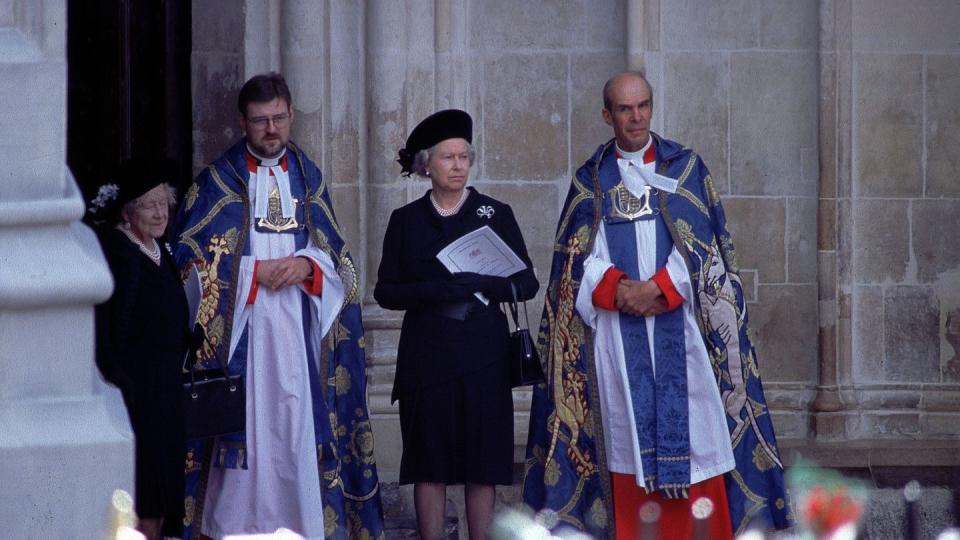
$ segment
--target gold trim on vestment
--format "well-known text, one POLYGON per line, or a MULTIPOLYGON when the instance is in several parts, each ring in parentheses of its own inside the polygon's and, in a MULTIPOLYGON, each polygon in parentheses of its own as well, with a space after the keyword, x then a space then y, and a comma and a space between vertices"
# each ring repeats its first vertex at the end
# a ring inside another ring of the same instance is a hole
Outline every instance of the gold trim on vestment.
POLYGON ((606 196, 610 197, 611 205, 610 217, 632 221, 654 213, 650 205, 650 199, 652 188, 648 185, 643 186, 641 194, 636 195, 628 189, 622 181, 606 192, 606 196))

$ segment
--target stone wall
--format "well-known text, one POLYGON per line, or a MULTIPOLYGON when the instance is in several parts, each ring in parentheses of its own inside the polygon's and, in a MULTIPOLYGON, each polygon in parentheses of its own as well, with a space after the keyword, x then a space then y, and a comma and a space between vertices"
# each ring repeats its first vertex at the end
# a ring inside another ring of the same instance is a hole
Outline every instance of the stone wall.
MULTIPOLYGON (((236 136, 235 91, 250 74, 280 69, 292 84, 297 117, 294 133, 332 182, 335 208, 363 277, 369 370, 369 399, 383 477, 395 478, 400 451, 396 410, 389 402, 400 315, 379 309, 372 300, 382 234, 391 210, 422 195, 429 184, 400 178, 394 155, 411 128, 426 115, 443 107, 462 107, 474 116, 477 157, 470 183, 514 206, 539 276, 545 280, 557 214, 573 171, 611 133, 600 117, 602 82, 627 66, 646 70, 655 88, 654 130, 692 147, 704 157, 718 185, 737 248, 760 362, 779 437, 793 440, 955 438, 960 407, 960 256, 947 249, 960 227, 957 143, 960 138, 960 45, 949 30, 960 21, 960 7, 948 2, 830 0, 709 2, 705 0, 561 0, 532 3, 501 0, 442 0, 287 2, 220 0, 194 5, 195 166, 211 160, 236 136)), ((517 444, 525 440, 529 394, 516 392, 517 444)))
POLYGON ((822 295, 826 309, 821 312, 821 326, 837 336, 821 360, 835 362, 839 397, 830 399, 836 412, 821 415, 817 433, 826 438, 956 439, 958 434, 960 339, 960 258, 951 240, 960 232, 960 111, 960 44, 951 29, 960 22, 960 5, 950 2, 920 2, 833 0, 821 5, 821 195, 821 282, 829 282, 829 295, 822 295))
POLYGON ((93 304, 108 298, 112 280, 93 233, 79 222, 86 206, 66 164, 66 10, 63 0, 0 0, 0 151, 0 159, 6 164, 0 176, 0 484, 0 521, 6 538, 105 538, 108 530, 111 493, 116 488, 133 489, 133 443, 119 393, 108 389, 98 378, 93 357, 93 304))
POLYGON ((805 438, 809 430, 808 407, 817 379, 817 200, 818 126, 817 41, 818 7, 817 1, 779 2, 740 0, 725 3, 662 0, 633 3, 638 36, 631 41, 630 62, 648 73, 656 90, 654 118, 658 131, 698 151, 710 169, 720 195, 737 250, 755 345, 778 435, 782 438, 805 438))

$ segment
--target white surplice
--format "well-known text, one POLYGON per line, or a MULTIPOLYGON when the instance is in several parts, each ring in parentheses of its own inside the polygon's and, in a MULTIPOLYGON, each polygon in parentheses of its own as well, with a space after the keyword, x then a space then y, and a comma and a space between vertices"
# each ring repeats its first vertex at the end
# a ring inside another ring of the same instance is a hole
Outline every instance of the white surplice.
MULTIPOLYGON (((318 360, 320 338, 329 330, 344 302, 344 287, 329 256, 311 243, 297 252, 293 234, 259 233, 252 224, 250 230, 250 255, 242 257, 240 271, 236 281, 236 306, 232 327, 231 358, 244 329, 248 330, 246 382, 247 399, 246 453, 247 469, 210 468, 203 515, 203 533, 216 539, 228 534, 268 533, 286 527, 310 539, 322 539, 324 535, 323 511, 306 347, 311 347, 318 360), (276 291, 264 286, 259 286, 254 305, 246 304, 254 278, 254 261, 286 257, 292 255, 310 257, 323 271, 323 291, 320 297, 307 295, 300 284, 276 291), (304 297, 309 298, 312 323, 303 320, 302 302, 304 297), (304 324, 310 327, 305 338, 304 324)), ((258 193, 268 193, 278 178, 284 183, 289 181, 286 173, 273 167, 280 175, 271 175, 260 166, 259 174, 250 173, 248 190, 251 201, 251 220, 253 224, 258 193), (271 182, 269 189, 258 188, 258 182, 271 182)), ((290 193, 288 184, 279 191, 290 193)))
MULTIPOLYGON (((584 273, 575 306, 583 319, 594 331, 594 356, 596 365, 608 469, 613 472, 636 475, 638 486, 643 486, 644 474, 625 363, 623 345, 620 333, 619 312, 600 309, 592 304, 592 293, 612 264, 605 233, 605 223, 601 221, 591 253, 584 262, 584 273)), ((705 346, 694 317, 694 299, 689 274, 681 255, 674 245, 666 264, 667 271, 677 291, 684 299, 682 306, 686 352, 691 460, 691 485, 734 469, 735 465, 725 414, 705 346)), ((676 192, 676 181, 656 174, 654 162, 643 164, 642 158, 646 147, 637 152, 622 152, 618 164, 625 187, 633 194, 639 196, 643 187, 648 184, 661 191, 676 192)), ((636 220, 634 224, 638 259, 639 279, 648 280, 656 273, 656 220, 636 220)), ((653 341, 655 317, 645 317, 651 359, 655 371, 657 353, 653 341)))

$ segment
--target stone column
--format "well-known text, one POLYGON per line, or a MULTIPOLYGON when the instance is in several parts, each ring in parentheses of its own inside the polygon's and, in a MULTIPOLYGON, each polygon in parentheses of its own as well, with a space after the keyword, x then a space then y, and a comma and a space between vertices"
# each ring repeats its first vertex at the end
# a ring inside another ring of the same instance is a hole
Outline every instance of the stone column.
POLYGON ((434 109, 437 80, 434 69, 436 23, 434 2, 430 0, 412 0, 389 2, 371 0, 366 3, 365 79, 366 101, 365 111, 366 133, 364 152, 361 157, 366 175, 363 205, 366 254, 358 263, 367 267, 364 300, 364 318, 367 340, 369 410, 375 437, 378 472, 382 481, 396 481, 399 470, 400 440, 398 409, 389 402, 395 368, 401 313, 379 309, 372 296, 382 248, 382 237, 392 210, 407 203, 427 188, 425 182, 400 177, 396 152, 403 144, 410 129, 434 109))
POLYGON ((322 171, 325 167, 324 142, 328 136, 323 116, 323 103, 326 92, 327 72, 327 47, 326 39, 327 21, 327 2, 287 1, 280 4, 280 53, 282 70, 291 91, 296 118, 293 124, 291 137, 320 167, 322 171))
POLYGON ((2 536, 10 538, 103 538, 107 531, 110 496, 113 488, 133 489, 133 446, 120 398, 100 381, 93 359, 93 305, 108 298, 112 280, 93 233, 78 221, 86 210, 81 195, 66 164, 65 140, 66 102, 65 30, 66 10, 63 0, 6 0, 0 10, 0 131, 6 134, 0 145, 0 157, 6 168, 0 176, 0 480, 0 521, 3 525, 2 536))
POLYGON ((838 148, 845 131, 840 126, 849 126, 849 121, 844 122, 839 116, 845 112, 849 113, 849 108, 844 108, 845 98, 849 99, 849 93, 844 93, 844 82, 848 84, 838 66, 849 62, 849 49, 844 50, 844 44, 849 45, 849 34, 837 30, 849 14, 849 3, 824 0, 819 5, 819 55, 820 73, 819 140, 820 162, 818 212, 818 256, 819 328, 818 336, 819 370, 815 399, 812 404, 814 415, 814 433, 821 438, 828 439, 843 435, 843 416, 831 414, 840 411, 845 406, 839 392, 838 363, 842 358, 849 360, 849 353, 843 354, 840 347, 849 346, 849 285, 849 264, 840 269, 838 251, 841 246, 849 246, 849 241, 843 241, 850 231, 838 219, 842 201, 848 200, 849 185, 845 184, 842 191, 848 195, 841 198, 840 179, 849 182, 849 175, 840 175, 840 161, 842 154, 838 148))
POLYGON ((281 5, 287 12, 289 3, 280 3, 270 0, 245 0, 243 12, 244 17, 243 40, 243 80, 245 81, 255 75, 271 71, 279 71, 281 63, 280 44, 280 25, 281 5))
POLYGON ((627 69, 646 72, 647 66, 647 53, 659 50, 659 19, 660 0, 626 0, 626 65, 627 69))

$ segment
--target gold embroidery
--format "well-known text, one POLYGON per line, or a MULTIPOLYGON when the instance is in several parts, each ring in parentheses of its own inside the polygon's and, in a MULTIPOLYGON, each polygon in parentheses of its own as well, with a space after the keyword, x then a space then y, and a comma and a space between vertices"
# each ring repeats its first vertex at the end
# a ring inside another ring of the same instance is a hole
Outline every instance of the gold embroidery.
POLYGON ((337 511, 329 504, 325 506, 323 514, 324 518, 324 536, 328 538, 333 537, 337 527, 337 511))
POLYGON ((693 170, 695 165, 699 158, 694 152, 690 152, 689 158, 682 174, 677 178, 678 186, 682 186, 685 182, 693 170))
POLYGON ((336 395, 345 395, 351 389, 351 379, 349 371, 343 366, 337 366, 335 370, 335 383, 336 395))
POLYGON ((643 186, 642 192, 639 196, 635 195, 621 182, 607 192, 607 196, 611 199, 611 211, 612 217, 630 220, 634 220, 647 215, 652 215, 653 211, 650 206, 650 195, 652 190, 650 186, 643 186))
POLYGON ((355 424, 351 437, 351 453, 362 463, 368 465, 374 463, 374 439, 370 424, 367 420, 355 424))
POLYGON ((737 486, 743 494, 753 505, 745 509, 744 519, 741 520, 740 527, 735 532, 735 536, 739 535, 749 526, 752 516, 761 511, 767 504, 767 499, 755 493, 749 488, 738 470, 734 469, 728 473, 731 479, 733 479, 737 486))
POLYGON ((296 210, 297 206, 300 201, 296 198, 291 199, 292 204, 293 216, 288 218, 283 217, 278 186, 274 185, 268 196, 268 212, 266 217, 259 218, 256 226, 276 232, 283 232, 292 229, 298 228, 299 224, 296 219, 296 210))
POLYGON ((557 294, 557 313, 553 313, 549 301, 546 305, 546 315, 552 338, 548 346, 548 365, 550 390, 556 407, 550 429, 552 436, 545 462, 549 464, 553 458, 560 435, 561 427, 565 426, 571 435, 567 445, 567 454, 574 463, 578 475, 585 476, 593 472, 595 467, 588 454, 583 454, 576 445, 589 408, 585 394, 585 376, 576 370, 575 365, 580 355, 580 346, 583 341, 582 335, 574 332, 574 287, 572 276, 573 261, 582 251, 579 235, 570 235, 566 250, 566 259, 557 294))
POLYGON ((183 526, 186 527, 190 526, 193 523, 195 511, 196 506, 194 497, 190 496, 186 496, 184 500, 184 516, 182 520, 183 526))
POLYGON ((242 203, 244 199, 238 194, 232 191, 224 182, 217 171, 215 166, 210 165, 209 170, 211 174, 211 178, 224 194, 220 199, 216 201, 208 211, 206 215, 193 226, 183 232, 181 235, 180 241, 190 247, 197 258, 202 258, 202 253, 199 246, 192 236, 202 230, 214 219, 226 205, 234 203, 242 203))
POLYGON ((752 461, 758 470, 762 472, 772 469, 776 464, 770 457, 768 453, 759 444, 754 447, 752 454, 752 461))
MULTIPOLYGON (((563 234, 572 215, 577 206, 584 200, 594 198, 594 193, 584 185, 574 176, 572 180, 572 186, 578 192, 572 199, 567 208, 566 212, 561 219, 557 230, 559 235, 563 234)), ((560 236, 558 236, 555 242, 555 251, 565 251, 566 247, 559 244, 559 240, 560 236)))
POLYGON ((709 218, 709 211, 705 205, 692 193, 688 190, 679 186, 675 194, 683 197, 700 210, 701 213, 709 218))
POLYGON ((707 197, 707 201, 711 207, 716 206, 719 202, 719 196, 714 184, 710 175, 707 175, 704 179, 704 184, 705 190, 707 197))
POLYGON ((544 483, 548 486, 555 486, 559 482, 561 475, 559 464, 554 460, 546 462, 544 469, 544 483))
POLYGON ((185 210, 190 210, 195 203, 198 195, 199 189, 199 185, 195 182, 191 184, 185 197, 185 210))
POLYGON ((344 306, 358 302, 359 285, 358 274, 355 265, 349 256, 345 243, 339 256, 339 265, 337 272, 344 286, 346 292, 345 297, 344 306))
POLYGON ((223 340, 225 325, 222 317, 219 313, 221 290, 227 286, 219 279, 219 264, 223 255, 229 255, 231 251, 230 240, 236 241, 236 229, 229 229, 225 235, 212 235, 206 250, 214 256, 209 264, 202 260, 197 261, 199 272, 203 286, 203 292, 199 308, 198 321, 205 329, 207 337, 198 353, 198 361, 206 361, 215 358, 215 350, 223 340))
POLYGON ((590 520, 599 527, 606 527, 608 519, 607 514, 606 507, 601 498, 596 498, 590 508, 590 520))

